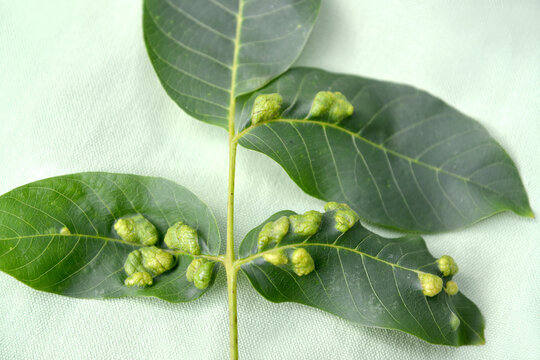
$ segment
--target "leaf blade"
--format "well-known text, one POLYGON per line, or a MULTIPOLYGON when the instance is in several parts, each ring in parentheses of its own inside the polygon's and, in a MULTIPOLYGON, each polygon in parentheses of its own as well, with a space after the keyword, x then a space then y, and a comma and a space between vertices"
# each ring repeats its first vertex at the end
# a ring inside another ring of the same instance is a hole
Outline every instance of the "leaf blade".
POLYGON ((383 226, 404 231, 433 232, 446 231, 467 226, 499 212, 510 210, 522 216, 532 216, 532 210, 515 164, 504 150, 480 124, 427 93, 409 86, 326 72, 318 69, 295 68, 250 96, 242 97, 239 103, 241 107, 237 120, 241 131, 237 138, 244 147, 264 153, 279 163, 289 175, 306 193, 323 200, 348 202, 364 220, 383 226), (339 91, 345 94, 355 107, 353 115, 338 124, 306 119, 315 94, 322 90, 339 91), (258 94, 280 91, 284 99, 283 111, 280 118, 250 127, 250 114, 253 101, 258 94))
POLYGON ((243 0, 227 3, 217 0, 186 1, 182 0, 144 0, 143 25, 145 42, 150 59, 161 82, 170 97, 190 115, 202 121, 228 129, 229 112, 234 99, 238 96, 255 90, 286 70, 298 57, 314 25, 321 0, 282 0, 274 2, 260 0, 248 2, 243 0))
MULTIPOLYGON (((365 326, 386 328, 403 331, 435 344, 458 346, 484 343, 484 320, 478 308, 461 293, 450 297, 444 291, 431 298, 423 296, 418 278, 418 272, 426 272, 441 276, 433 257, 428 251, 422 238, 411 235, 395 239, 386 239, 371 232, 358 224, 343 234, 335 230, 331 213, 325 213, 319 232, 311 237, 302 237, 289 232, 277 246, 261 253, 257 248, 257 236, 264 223, 250 231, 241 244, 240 250, 241 268, 257 291, 268 300, 274 302, 293 302, 311 306, 365 326), (288 265, 275 266, 263 260, 262 254, 279 248, 286 252, 299 247, 306 248, 315 261, 315 270, 307 276, 296 276, 288 265), (456 328, 452 328, 453 313, 460 321, 456 328)), ((293 211, 282 211, 270 217, 265 223, 286 216, 295 215, 293 211)))
POLYGON ((25 185, 0 196, 0 269, 35 289, 67 296, 89 298, 103 298, 133 296, 154 296, 171 302, 190 301, 205 293, 185 280, 185 270, 191 261, 192 256, 179 254, 177 265, 171 271, 157 277, 153 286, 142 289, 128 288, 122 284, 127 275, 123 271, 124 262, 130 252, 142 246, 125 242, 116 235, 113 228, 116 219, 126 216, 141 214, 157 227, 161 240, 170 225, 181 220, 197 229, 203 254, 218 255, 220 250, 220 237, 216 221, 208 207, 185 188, 164 179, 122 174, 98 173, 81 173, 46 179, 25 185), (67 227, 73 233, 61 235, 57 232, 63 227, 67 227))

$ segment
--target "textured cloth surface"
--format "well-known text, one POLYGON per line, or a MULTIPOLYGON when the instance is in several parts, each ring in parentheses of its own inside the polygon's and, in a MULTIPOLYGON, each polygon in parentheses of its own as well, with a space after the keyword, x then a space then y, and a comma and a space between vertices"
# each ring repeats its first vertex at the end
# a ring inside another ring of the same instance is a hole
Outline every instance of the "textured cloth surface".
MULTIPOLYGON (((96 170, 162 176, 188 187, 213 208, 224 235, 226 214, 227 140, 225 131, 191 119, 168 98, 148 61, 142 38, 140 0, 104 0, 84 1, 62 0, 0 0, 0 193, 41 178, 75 172, 96 170)), ((484 124, 515 160, 537 214, 540 210, 540 1, 526 0, 325 0, 322 6, 319 21, 298 64, 412 84, 439 96, 484 124)), ((538 275, 540 221, 503 213, 464 230, 425 237, 433 255, 451 254, 459 263, 461 272, 457 277, 460 287, 482 310, 487 322, 485 346, 454 348, 433 346, 404 333, 362 327, 300 304, 269 304, 252 289, 244 276, 239 277, 239 334, 242 359, 539 359, 540 279, 538 275)), ((202 299, 186 304, 170 304, 156 299, 82 300, 37 292, 0 272, 0 359, 226 359, 228 348, 227 302, 224 276, 221 272, 214 287, 202 299)), ((275 162, 261 154, 241 149, 238 153, 236 227, 237 241, 269 215, 284 208, 299 211, 321 208, 322 202, 303 194, 275 162)))

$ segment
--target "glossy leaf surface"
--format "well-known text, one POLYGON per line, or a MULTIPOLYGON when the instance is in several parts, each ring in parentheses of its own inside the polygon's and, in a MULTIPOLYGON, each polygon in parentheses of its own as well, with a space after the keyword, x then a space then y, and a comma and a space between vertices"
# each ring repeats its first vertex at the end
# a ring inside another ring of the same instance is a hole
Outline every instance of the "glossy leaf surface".
MULTIPOLYGON (((484 344, 484 320, 478 308, 460 292, 453 296, 447 295, 444 290, 431 298, 423 295, 418 277, 418 273, 430 273, 441 276, 434 258, 427 249, 423 239, 414 235, 393 239, 384 238, 369 231, 358 223, 344 234, 336 230, 332 211, 324 214, 320 229, 315 235, 309 237, 296 235, 290 230, 277 247, 283 249, 288 256, 296 248, 305 248, 314 260, 315 270, 308 275, 298 276, 292 271, 289 264, 274 266, 260 257, 276 247, 258 253, 257 237, 264 224, 252 230, 243 241, 240 248, 240 255, 244 263, 241 268, 257 291, 267 299, 274 302, 294 302, 317 308, 366 326, 400 330, 414 335, 431 343, 454 346, 484 344)), ((290 211, 282 211, 270 217, 268 221, 295 214, 290 211)))
POLYGON ((178 105, 193 117, 212 124, 227 128, 230 105, 236 96, 255 90, 286 70, 300 54, 315 22, 321 0, 196 0, 144 0, 144 36, 149 56, 165 90, 178 105))
POLYGON ((356 76, 335 74, 316 69, 294 68, 262 89, 240 100, 237 121, 240 128, 239 141, 241 145, 268 155, 280 164, 294 181, 307 193, 321 199, 348 203, 365 220, 387 227, 406 231, 439 232, 463 227, 502 211, 509 210, 523 216, 533 216, 526 193, 515 165, 506 152, 479 123, 451 107, 439 99, 425 92, 409 86, 373 80, 356 76), (327 90, 342 92, 354 106, 354 115, 338 123, 306 119, 316 93, 327 90), (250 127, 250 117, 253 101, 260 94, 279 92, 283 98, 282 114, 278 119, 261 123, 250 127))
POLYGON ((151 296, 174 302, 189 301, 198 297, 207 290, 198 290, 185 277, 185 272, 192 259, 190 255, 178 255, 176 267, 154 279, 154 285, 143 289, 124 287, 125 274, 123 267, 128 254, 141 246, 120 240, 113 227, 116 219, 141 214, 157 227, 160 241, 155 246, 166 248, 162 239, 170 225, 181 220, 197 229, 203 254, 218 255, 220 248, 220 237, 215 219, 209 208, 192 193, 183 187, 164 179, 131 175, 104 173, 80 173, 41 180, 20 187, 0 196, 0 269, 35 289, 79 298, 108 298, 130 296, 151 296), (72 234, 59 234, 62 227, 67 227, 72 234))

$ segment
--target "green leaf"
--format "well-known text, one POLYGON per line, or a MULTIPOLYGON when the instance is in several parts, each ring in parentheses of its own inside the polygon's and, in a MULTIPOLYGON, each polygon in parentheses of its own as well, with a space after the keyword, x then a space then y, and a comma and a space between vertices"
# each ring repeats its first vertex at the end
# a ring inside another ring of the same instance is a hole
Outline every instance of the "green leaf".
POLYGON ((152 286, 145 288, 129 288, 123 284, 126 277, 123 267, 128 253, 142 246, 120 240, 113 227, 116 219, 141 214, 158 228, 159 240, 156 246, 165 248, 162 240, 169 226, 180 220, 197 229, 202 254, 218 255, 220 248, 220 236, 215 219, 209 208, 187 189, 165 179, 122 174, 100 173, 82 173, 45 179, 25 185, 0 196, 0 269, 13 277, 37 290, 81 298, 112 298, 130 296, 151 296, 174 302, 191 301, 207 290, 200 290, 186 280, 185 272, 193 256, 178 254, 176 266, 171 270, 155 278, 152 286), (59 234, 63 226, 70 230, 71 234, 59 234))
MULTIPOLYGON (((299 236, 290 231, 276 247, 258 253, 257 237, 264 224, 253 229, 243 241, 240 248, 241 268, 257 291, 271 302, 294 302, 317 308, 366 326, 400 330, 411 334, 431 343, 455 346, 484 344, 484 320, 478 308, 460 292, 452 296, 447 295, 444 290, 432 297, 423 296, 418 273, 429 273, 442 276, 433 257, 427 249, 423 239, 415 235, 394 239, 387 239, 370 232, 358 223, 344 234, 336 230, 332 212, 327 212, 323 216, 319 231, 313 236, 299 236), (314 260, 315 270, 304 276, 297 276, 291 269, 290 263, 276 266, 264 260, 261 256, 280 248, 289 256, 295 248, 305 248, 314 260)), ((293 211, 282 211, 270 217, 267 221, 273 221, 283 216, 295 215, 293 211)), ((445 277, 444 282, 452 278, 445 277)))
POLYGON ((533 216, 526 193, 514 163, 504 150, 480 124, 428 93, 409 86, 373 80, 356 76, 331 73, 316 69, 294 68, 252 95, 240 98, 237 121, 242 131, 238 136, 241 145, 268 155, 282 166, 293 180, 307 193, 320 199, 348 203, 364 220, 387 227, 405 231, 438 232, 465 227, 499 212, 510 210, 522 216, 533 216), (325 90, 342 92, 354 106, 354 114, 338 123, 321 120, 306 120, 316 93, 325 90), (282 114, 278 119, 250 126, 250 116, 253 102, 258 95, 277 92, 283 96, 282 114))
POLYGON ((228 129, 228 117, 236 96, 253 91, 285 71, 296 60, 304 46, 315 22, 321 0, 196 0, 144 0, 144 35, 149 57, 165 89, 171 98, 192 117, 228 129))

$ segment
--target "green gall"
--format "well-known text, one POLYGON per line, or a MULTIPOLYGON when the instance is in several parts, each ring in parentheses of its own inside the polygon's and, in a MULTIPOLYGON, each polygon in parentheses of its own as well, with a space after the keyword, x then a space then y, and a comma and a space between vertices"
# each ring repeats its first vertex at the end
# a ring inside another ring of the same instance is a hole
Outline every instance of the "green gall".
POLYGON ((349 230, 359 219, 358 214, 352 210, 338 210, 334 217, 336 222, 335 226, 337 230, 341 232, 345 232, 349 230))
POLYGON ((272 243, 279 244, 279 243, 287 233, 289 229, 289 221, 288 217, 284 216, 275 221, 271 222, 264 225, 258 236, 258 247, 260 251, 269 244, 272 243))
POLYGON ((335 225, 336 229, 341 232, 345 232, 349 230, 360 219, 359 215, 346 204, 339 203, 333 202, 329 202, 324 206, 325 211, 336 211, 334 215, 335 225))
POLYGON ((454 332, 455 331, 456 331, 460 324, 460 321, 457 315, 453 313, 452 314, 449 321, 450 326, 454 332))
POLYGON ((213 262, 207 262, 198 267, 197 271, 194 273, 193 280, 195 287, 202 290, 207 288, 211 279, 212 271, 214 264, 213 262))
POLYGON ((315 97, 308 117, 309 119, 318 118, 324 118, 333 123, 338 123, 352 115, 354 111, 354 107, 341 92, 320 91, 322 92, 317 93, 315 97))
POLYGON ((127 275, 131 275, 137 272, 142 272, 146 271, 146 270, 142 264, 143 260, 141 252, 138 250, 133 250, 128 256, 124 264, 124 269, 127 275))
POLYGON ((303 215, 295 215, 289 216, 290 226, 291 224, 292 231, 296 234, 304 236, 310 236, 315 234, 318 230, 322 219, 322 215, 320 212, 313 210, 305 212, 303 215))
POLYGON ((149 273, 153 276, 157 276, 171 269, 174 265, 175 260, 173 255, 159 248, 153 246, 151 247, 147 247, 132 251, 128 256, 124 264, 124 269, 127 275, 132 275, 143 272, 149 273))
POLYGON ((418 276, 422 287, 422 291, 425 296, 433 297, 434 296, 441 292, 443 285, 443 279, 438 276, 428 273, 419 273, 418 276))
POLYGON ((132 274, 132 275, 125 279, 124 284, 129 287, 134 287, 132 286, 140 287, 144 287, 153 285, 153 279, 151 275, 147 272, 143 271, 141 272, 136 272, 132 274))
POLYGON ((200 247, 198 241, 197 231, 188 225, 184 224, 183 222, 179 221, 169 228, 165 236, 164 241, 167 246, 172 249, 178 249, 187 253, 194 255, 199 255, 201 252, 200 247))
POLYGON ((351 208, 346 204, 334 202, 329 202, 324 205, 324 210, 327 212, 337 210, 346 210, 351 208))
POLYGON ((293 253, 291 259, 293 266, 293 270, 298 276, 302 276, 307 275, 312 272, 315 268, 314 261, 308 251, 303 248, 297 248, 293 253))
POLYGON ((158 232, 154 225, 140 214, 127 218, 118 219, 114 225, 114 228, 122 240, 131 243, 138 243, 146 246, 153 245, 158 242, 158 232))
POLYGON ((193 282, 194 280, 195 273, 196 273, 200 266, 207 262, 207 260, 203 258, 196 258, 191 262, 186 271, 186 278, 189 282, 193 282))
POLYGON ((60 235, 71 235, 71 230, 70 232, 69 228, 65 227, 65 226, 61 228, 59 232, 60 235))
POLYGON ((146 247, 139 250, 142 256, 142 264, 147 271, 150 272, 153 276, 157 276, 169 270, 174 266, 175 260, 173 255, 165 251, 154 246, 150 247, 146 247))
POLYGON ((266 121, 272 120, 278 118, 280 114, 280 110, 283 102, 281 95, 277 93, 267 94, 260 95, 255 99, 251 115, 251 120, 252 124, 256 124, 261 122, 266 121))
POLYGON ((263 256, 263 259, 272 264, 276 266, 283 265, 288 263, 288 259, 286 255, 283 251, 282 249, 277 249, 265 253, 263 256))
POLYGON ((444 255, 437 260, 438 267, 441 272, 442 272, 443 276, 448 276, 455 275, 459 271, 457 263, 456 263, 452 257, 448 255, 444 255))
POLYGON ((444 289, 447 294, 451 296, 455 295, 459 292, 459 288, 456 282, 451 280, 447 282, 445 287, 444 289))

